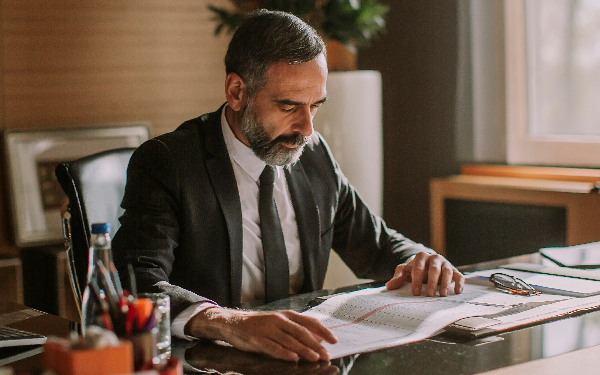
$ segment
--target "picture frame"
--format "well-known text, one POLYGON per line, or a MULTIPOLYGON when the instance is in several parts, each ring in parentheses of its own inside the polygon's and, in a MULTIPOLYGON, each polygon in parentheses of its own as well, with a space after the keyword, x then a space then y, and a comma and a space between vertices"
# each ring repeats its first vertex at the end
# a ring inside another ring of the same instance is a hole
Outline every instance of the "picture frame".
POLYGON ((145 122, 109 124, 102 127, 84 127, 64 129, 40 130, 7 129, 4 134, 4 143, 9 191, 9 197, 15 242, 18 247, 27 247, 54 244, 63 242, 63 235, 61 215, 68 201, 54 174, 54 168, 60 163, 73 160, 102 151, 124 147, 137 147, 149 138, 149 124, 145 122))

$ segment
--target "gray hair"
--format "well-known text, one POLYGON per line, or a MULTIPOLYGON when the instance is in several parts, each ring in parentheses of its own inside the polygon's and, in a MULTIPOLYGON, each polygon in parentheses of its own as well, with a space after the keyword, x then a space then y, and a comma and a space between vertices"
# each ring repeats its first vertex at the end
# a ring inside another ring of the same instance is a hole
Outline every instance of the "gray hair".
POLYGON ((235 32, 229 44, 225 59, 226 74, 236 73, 243 79, 248 89, 248 93, 251 97, 265 85, 265 73, 272 64, 278 62, 284 62, 290 64, 298 64, 310 61, 321 54, 326 54, 325 45, 315 29, 299 18, 289 13, 277 11, 270 11, 262 9, 250 13, 235 32))

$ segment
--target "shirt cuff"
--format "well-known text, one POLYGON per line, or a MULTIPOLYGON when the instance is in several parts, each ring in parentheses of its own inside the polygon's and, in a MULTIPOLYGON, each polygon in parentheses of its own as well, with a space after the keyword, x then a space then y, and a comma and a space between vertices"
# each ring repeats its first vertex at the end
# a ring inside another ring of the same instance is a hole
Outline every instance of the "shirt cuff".
POLYGON ((185 326, 189 320, 199 313, 211 307, 217 306, 218 305, 212 302, 204 301, 202 302, 198 302, 191 305, 184 310, 175 317, 171 324, 171 334, 176 337, 190 341, 196 339, 195 337, 186 335, 184 331, 185 326))

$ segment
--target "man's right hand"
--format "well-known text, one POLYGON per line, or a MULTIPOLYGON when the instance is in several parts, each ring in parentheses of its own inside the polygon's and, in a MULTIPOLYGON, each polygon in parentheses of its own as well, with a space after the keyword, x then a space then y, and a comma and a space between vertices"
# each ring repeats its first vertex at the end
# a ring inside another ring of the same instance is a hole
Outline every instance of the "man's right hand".
POLYGON ((321 344, 323 340, 332 344, 337 343, 337 338, 316 319, 291 311, 264 312, 228 309, 216 306, 207 309, 194 316, 186 325, 184 330, 185 334, 194 337, 224 341, 241 350, 260 353, 284 360, 295 361, 301 358, 310 361, 329 360, 329 354, 321 344))

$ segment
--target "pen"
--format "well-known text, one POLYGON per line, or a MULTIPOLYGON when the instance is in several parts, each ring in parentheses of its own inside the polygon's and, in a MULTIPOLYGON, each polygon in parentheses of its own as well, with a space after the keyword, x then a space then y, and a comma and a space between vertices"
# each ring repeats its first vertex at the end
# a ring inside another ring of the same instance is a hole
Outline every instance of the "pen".
POLYGON ((105 289, 105 295, 108 302, 109 308, 109 312, 112 319, 114 330, 119 332, 123 332, 124 328, 124 323, 121 302, 118 296, 110 274, 108 270, 100 260, 97 261, 97 266, 100 272, 100 281, 103 285, 105 289))
POLYGON ((113 262, 109 263, 109 271, 110 271, 115 288, 118 299, 119 319, 119 332, 127 332, 127 320, 129 312, 129 306, 128 297, 124 295, 124 293, 118 271, 113 262))
POLYGON ((123 291, 118 272, 114 264, 112 262, 110 265, 109 263, 109 268, 115 288, 118 297, 120 300, 123 296, 123 291))
POLYGON ((150 315, 144 324, 144 325, 142 329, 143 332, 150 332, 155 326, 156 315, 153 313, 150 314, 150 315))
POLYGON ((92 295, 99 305, 102 312, 102 322, 105 328, 113 331, 114 329, 111 318, 109 312, 109 306, 107 302, 101 297, 101 293, 99 287, 96 282, 93 280, 88 283, 92 295))
POLYGON ((97 266, 99 270, 102 277, 101 280, 104 285, 103 285, 106 289, 106 294, 110 307, 116 312, 118 312, 119 300, 115 287, 112 282, 110 274, 108 270, 100 260, 97 261, 97 266))
POLYGON ((125 331, 128 336, 132 334, 136 323, 135 318, 137 314, 136 310, 135 305, 131 300, 128 304, 128 311, 125 323, 125 331))
POLYGON ((132 264, 130 262, 127 267, 128 267, 128 273, 130 284, 131 294, 136 300, 137 298, 137 288, 135 275, 132 264))

